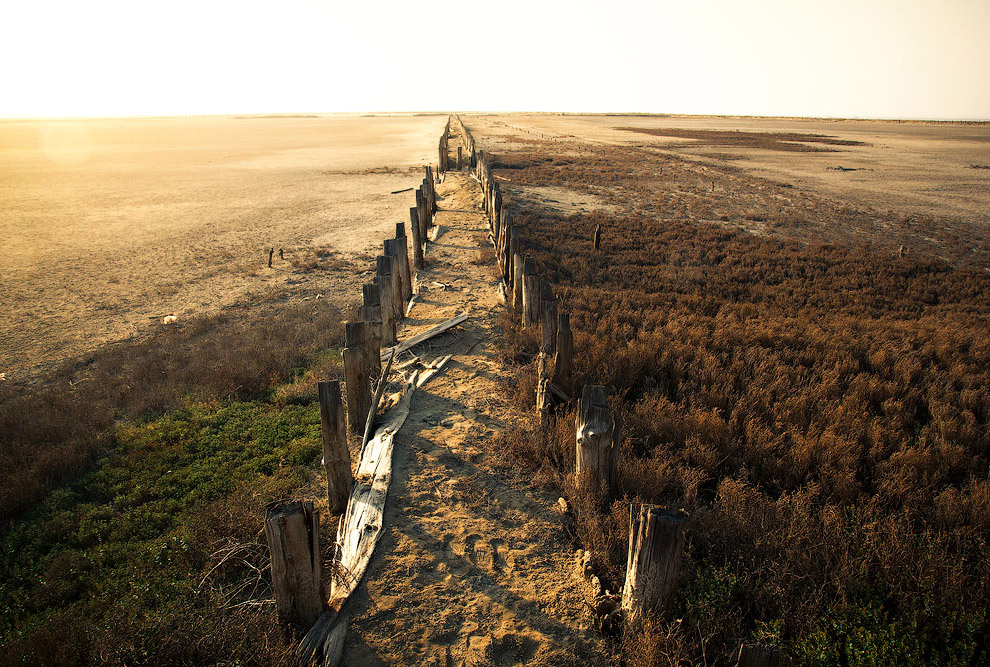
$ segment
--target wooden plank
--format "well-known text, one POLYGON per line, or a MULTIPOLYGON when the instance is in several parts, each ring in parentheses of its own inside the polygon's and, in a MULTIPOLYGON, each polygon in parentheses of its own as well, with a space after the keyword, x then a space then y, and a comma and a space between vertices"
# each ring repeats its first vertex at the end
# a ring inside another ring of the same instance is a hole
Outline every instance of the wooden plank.
POLYGON ((382 394, 394 361, 396 355, 394 351, 389 357, 385 368, 380 377, 377 388, 373 397, 366 421, 364 433, 362 441, 362 447, 368 442, 373 425, 381 400, 382 394))
POLYGON ((386 359, 386 355, 394 351, 394 354, 398 354, 441 333, 462 323, 468 319, 468 313, 463 313, 426 331, 396 345, 392 347, 382 349, 382 359, 386 359))

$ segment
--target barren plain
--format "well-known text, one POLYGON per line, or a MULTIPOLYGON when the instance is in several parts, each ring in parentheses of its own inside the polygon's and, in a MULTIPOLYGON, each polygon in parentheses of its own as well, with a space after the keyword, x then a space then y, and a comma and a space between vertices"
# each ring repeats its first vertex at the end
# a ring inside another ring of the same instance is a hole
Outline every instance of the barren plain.
POLYGON ((0 284, 4 313, 0 329, 0 371, 10 380, 29 380, 45 369, 106 344, 139 337, 161 327, 163 316, 188 317, 213 314, 229 304, 332 294, 349 271, 317 271, 366 254, 394 231, 394 223, 407 220, 411 193, 389 194, 419 184, 446 115, 389 117, 271 117, 104 120, 0 123, 0 240, 4 261, 0 284), (268 250, 275 248, 274 268, 268 269, 268 250))

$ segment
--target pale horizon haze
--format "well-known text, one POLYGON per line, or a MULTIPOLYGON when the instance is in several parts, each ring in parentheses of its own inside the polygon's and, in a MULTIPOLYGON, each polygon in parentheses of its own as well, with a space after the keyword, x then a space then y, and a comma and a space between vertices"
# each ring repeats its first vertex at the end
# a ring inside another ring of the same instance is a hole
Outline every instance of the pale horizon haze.
POLYGON ((712 0, 699 2, 549 2, 509 0, 496 3, 319 2, 304 0, 264 3, 178 0, 159 4, 99 0, 81 3, 55 0, 5 4, 0 44, 0 118, 420 111, 527 111, 616 112, 962 120, 990 120, 990 3, 985 0, 901 0, 809 2, 712 0))

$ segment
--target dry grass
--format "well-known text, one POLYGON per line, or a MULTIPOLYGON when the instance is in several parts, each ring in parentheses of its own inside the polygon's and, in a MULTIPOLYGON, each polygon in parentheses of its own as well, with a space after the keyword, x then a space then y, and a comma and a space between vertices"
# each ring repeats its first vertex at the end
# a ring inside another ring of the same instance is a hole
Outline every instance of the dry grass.
MULTIPOLYGON (((276 304, 266 308, 229 312, 165 327, 147 340, 108 347, 62 368, 42 386, 0 383, 0 522, 9 519, 41 498, 49 490, 81 474, 111 442, 115 419, 153 416, 181 406, 186 399, 245 398, 265 393, 274 383, 290 380, 301 363, 316 352, 341 346, 344 307, 324 300, 298 305, 276 304)), ((332 364, 319 367, 329 375, 339 377, 339 369, 332 364)))
POLYGON ((834 152, 832 149, 806 145, 810 143, 823 144, 833 146, 863 146, 864 142, 840 139, 826 135, 798 133, 697 130, 674 128, 644 128, 623 127, 615 129, 663 137, 682 138, 696 140, 700 143, 715 146, 730 146, 792 152, 834 152))
MULTIPOLYGON (((668 621, 654 620, 654 634, 622 640, 630 663, 729 663, 742 641, 770 641, 799 663, 834 664, 866 659, 881 664, 976 664, 987 659, 990 594, 990 390, 990 276, 964 259, 982 240, 964 226, 940 230, 946 248, 961 260, 955 265, 919 251, 900 257, 889 239, 914 235, 919 219, 886 218, 882 233, 868 218, 875 213, 835 204, 809 193, 791 192, 726 168, 701 174, 697 165, 664 155, 572 145, 562 160, 534 150, 497 156, 498 168, 512 168, 512 184, 552 184, 599 193, 624 213, 563 216, 518 205, 508 184, 503 191, 528 252, 556 289, 575 332, 575 385, 607 384, 623 419, 625 437, 618 471, 620 498, 609 508, 569 487, 568 472, 573 469, 573 415, 563 414, 548 433, 533 422, 523 435, 508 433, 504 454, 568 493, 575 511, 577 540, 594 552, 604 580, 616 587, 624 573, 628 503, 648 502, 683 507, 692 517, 680 595, 668 621), (604 252, 592 249, 591 232, 599 223, 605 230, 604 252), (756 235, 726 221, 758 221, 769 228, 756 235), (726 195, 703 196, 714 178, 726 195)), ((510 389, 530 415, 536 331, 522 332, 506 318, 502 357, 519 368, 510 389)))

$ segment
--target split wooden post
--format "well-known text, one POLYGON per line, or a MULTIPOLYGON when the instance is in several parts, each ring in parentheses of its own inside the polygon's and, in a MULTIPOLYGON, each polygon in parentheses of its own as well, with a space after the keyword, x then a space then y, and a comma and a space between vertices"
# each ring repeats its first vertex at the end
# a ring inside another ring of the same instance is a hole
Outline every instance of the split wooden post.
POLYGON ((567 393, 571 392, 572 384, 573 338, 570 326, 569 313, 559 313, 558 318, 554 372, 552 382, 561 390, 567 393))
POLYGON ((618 416, 613 417, 608 405, 605 387, 597 385, 586 385, 578 405, 575 419, 576 435, 576 458, 575 477, 579 485, 586 485, 593 489, 604 488, 609 498, 615 496, 615 474, 621 437, 621 424, 618 416))
POLYGON ((594 244, 594 249, 599 251, 601 242, 601 226, 600 224, 595 227, 593 240, 594 244))
POLYGON ((364 306, 359 307, 358 314, 359 318, 367 322, 369 331, 369 339, 371 347, 370 354, 372 361, 370 369, 372 376, 379 376, 381 371, 380 354, 383 338, 380 297, 378 287, 374 284, 365 284, 362 288, 364 306))
POLYGON ((311 501, 296 500, 273 503, 266 508, 265 531, 271 555, 271 572, 277 610, 281 620, 303 630, 308 630, 326 609, 321 587, 321 552, 319 544, 319 514, 311 501))
POLYGON ((411 295, 411 277, 409 273, 408 265, 404 261, 402 249, 403 248, 402 239, 388 239, 384 241, 384 252, 386 256, 392 257, 394 266, 399 280, 399 289, 400 305, 403 312, 399 315, 400 319, 404 313, 405 305, 408 301, 411 295))
POLYGON ((363 432, 363 420, 371 400, 370 393, 370 339, 367 323, 362 321, 345 323, 345 347, 342 353, 346 385, 348 425, 352 432, 359 434, 363 432))
POLYGON ((541 353, 549 357, 555 353, 556 349, 557 326, 558 322, 558 308, 551 284, 545 279, 540 281, 540 313, 541 335, 541 353))
POLYGON ((332 514, 342 514, 346 508, 353 480, 351 468, 350 455, 347 442, 343 399, 339 381, 318 382, 318 391, 321 419, 324 465, 326 470, 328 491, 329 509, 332 514))
POLYGON ((630 506, 629 544, 625 582, 623 588, 621 605, 628 623, 635 624, 648 612, 665 613, 677 588, 685 537, 685 517, 656 506, 644 504, 637 509, 630 506))
POLYGON ((540 278, 536 272, 535 262, 532 258, 527 256, 524 265, 523 292, 522 308, 523 312, 522 322, 524 326, 531 326, 539 323, 540 319, 540 278))
POLYGON ((779 667, 781 663, 782 657, 781 651, 774 647, 751 645, 741 645, 739 655, 736 663, 738 667, 779 667))
POLYGON ((421 228, 419 222, 417 206, 409 208, 410 222, 410 228, 412 233, 413 243, 413 268, 417 270, 421 270, 424 264, 423 249, 423 244, 424 240, 421 233, 421 228))

